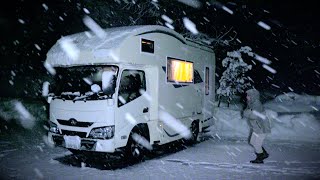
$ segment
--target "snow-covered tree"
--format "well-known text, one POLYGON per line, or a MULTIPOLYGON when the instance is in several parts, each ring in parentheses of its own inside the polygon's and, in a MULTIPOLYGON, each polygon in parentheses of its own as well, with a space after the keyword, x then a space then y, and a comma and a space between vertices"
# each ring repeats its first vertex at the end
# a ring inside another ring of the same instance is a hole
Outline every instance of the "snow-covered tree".
POLYGON ((238 93, 243 93, 245 89, 251 86, 250 77, 246 76, 246 72, 252 69, 252 66, 247 64, 242 58, 242 54, 246 54, 249 56, 253 57, 254 53, 250 52, 253 50, 250 47, 246 46, 231 52, 227 52, 227 56, 222 62, 222 66, 227 68, 226 69, 223 73, 219 81, 220 85, 218 89, 217 88, 217 93, 219 97, 219 102, 218 106, 220 105, 220 101, 222 96, 224 96, 228 98, 228 107, 230 102, 230 98, 234 95, 238 93))

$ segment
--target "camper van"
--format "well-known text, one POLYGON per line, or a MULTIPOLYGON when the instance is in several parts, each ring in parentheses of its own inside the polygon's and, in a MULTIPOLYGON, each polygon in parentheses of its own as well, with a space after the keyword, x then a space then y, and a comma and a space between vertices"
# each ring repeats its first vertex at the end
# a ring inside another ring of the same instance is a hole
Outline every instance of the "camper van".
POLYGON ((193 41, 184 37, 173 30, 163 26, 153 25, 133 26, 104 29, 103 33, 98 36, 90 32, 84 32, 63 37, 48 51, 45 66, 50 68, 54 75, 50 87, 49 101, 50 105, 49 112, 49 125, 48 140, 56 145, 62 146, 74 153, 85 151, 92 151, 110 153, 122 152, 131 157, 139 159, 146 150, 178 140, 184 139, 191 142, 196 142, 200 133, 213 124, 213 114, 215 91, 214 77, 215 73, 215 55, 212 48, 202 43, 193 41), (69 47, 73 51, 68 51, 65 46, 69 47))

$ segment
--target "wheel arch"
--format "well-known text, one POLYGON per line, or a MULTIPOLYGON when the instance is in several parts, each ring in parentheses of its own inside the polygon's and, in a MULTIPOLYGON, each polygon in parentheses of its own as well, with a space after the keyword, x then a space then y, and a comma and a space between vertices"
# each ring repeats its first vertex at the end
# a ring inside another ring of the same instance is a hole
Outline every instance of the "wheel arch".
MULTIPOLYGON (((140 123, 136 125, 131 129, 128 139, 130 138, 131 133, 136 133, 142 136, 147 139, 150 143, 150 135, 149 128, 147 123, 140 123)), ((127 142, 128 144, 128 141, 127 142)))

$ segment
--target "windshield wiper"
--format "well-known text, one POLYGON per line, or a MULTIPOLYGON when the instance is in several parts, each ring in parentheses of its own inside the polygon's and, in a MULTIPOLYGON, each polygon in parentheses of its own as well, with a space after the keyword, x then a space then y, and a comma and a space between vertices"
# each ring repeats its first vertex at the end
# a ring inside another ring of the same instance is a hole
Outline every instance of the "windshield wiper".
POLYGON ((104 93, 102 92, 95 93, 93 92, 89 92, 85 93, 85 94, 74 98, 73 101, 73 102, 83 100, 87 100, 87 98, 95 99, 99 100, 98 99, 100 100, 103 99, 107 99, 111 96, 103 95, 99 95, 104 93), (94 97, 96 98, 91 98, 94 97))

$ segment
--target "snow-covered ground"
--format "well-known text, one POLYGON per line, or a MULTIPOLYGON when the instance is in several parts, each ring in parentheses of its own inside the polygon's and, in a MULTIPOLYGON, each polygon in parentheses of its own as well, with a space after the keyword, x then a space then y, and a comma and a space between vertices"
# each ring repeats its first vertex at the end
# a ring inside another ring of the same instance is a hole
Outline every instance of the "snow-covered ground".
MULTIPOLYGON (((267 111, 267 116, 271 123, 272 131, 268 138, 274 140, 297 141, 320 142, 320 119, 319 121, 320 113, 320 96, 301 95, 293 93, 288 93, 283 95, 278 96, 272 100, 266 102, 264 105, 267 111)), ((212 126, 211 131, 215 135, 243 139, 248 137, 249 131, 249 127, 246 120, 241 117, 241 110, 244 107, 240 104, 232 104, 228 108, 223 102, 220 108, 216 108, 215 116, 217 122, 215 126, 212 126)))
POLYGON ((208 132, 202 135, 201 142, 193 146, 185 146, 178 143, 167 146, 157 151, 142 163, 131 165, 126 160, 113 157, 108 159, 100 156, 94 156, 78 158, 63 148, 48 146, 43 139, 46 131, 43 127, 46 116, 45 106, 38 101, 8 100, 1 99, 0 104, 1 131, 0 136, 0 179, 313 179, 320 179, 320 156, 319 151, 320 147, 319 134, 320 130, 319 97, 293 95, 297 98, 287 98, 284 94, 264 104, 273 118, 272 123, 273 127, 272 132, 266 139, 265 146, 270 155, 263 165, 249 164, 249 161, 255 158, 252 147, 247 144, 248 128, 245 120, 241 118, 241 104, 232 104, 229 109, 223 105, 215 110, 216 124, 208 132), (21 105, 33 116, 29 117, 21 105), (279 107, 286 107, 285 111, 279 107), (30 124, 25 122, 34 122, 30 124), (2 125, 6 124, 7 128, 2 125))

